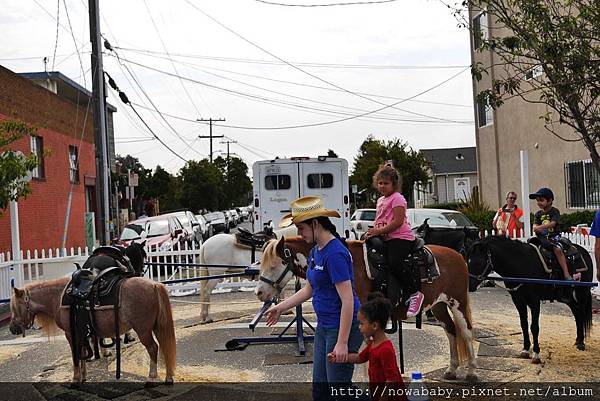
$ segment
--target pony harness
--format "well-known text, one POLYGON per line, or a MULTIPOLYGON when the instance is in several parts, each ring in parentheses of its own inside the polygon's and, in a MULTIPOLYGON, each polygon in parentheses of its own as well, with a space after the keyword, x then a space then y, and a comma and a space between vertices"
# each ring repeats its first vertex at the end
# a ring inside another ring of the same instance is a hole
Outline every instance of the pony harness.
MULTIPOLYGON (((545 271, 550 277, 555 277, 558 279, 562 279, 563 275, 562 271, 554 253, 543 246, 540 239, 536 237, 532 237, 528 241, 529 244, 534 247, 545 271)), ((570 272, 572 274, 579 272, 587 271, 589 267, 587 265, 581 253, 577 247, 573 245, 569 239, 562 237, 560 237, 558 246, 562 249, 570 272)))
POLYGON ((234 234, 235 245, 241 248, 250 249, 252 253, 251 259, 251 263, 255 263, 255 254, 257 249, 262 250, 266 242, 272 239, 275 239, 275 235, 271 227, 267 227, 262 231, 253 233, 241 227, 238 227, 238 232, 234 234))

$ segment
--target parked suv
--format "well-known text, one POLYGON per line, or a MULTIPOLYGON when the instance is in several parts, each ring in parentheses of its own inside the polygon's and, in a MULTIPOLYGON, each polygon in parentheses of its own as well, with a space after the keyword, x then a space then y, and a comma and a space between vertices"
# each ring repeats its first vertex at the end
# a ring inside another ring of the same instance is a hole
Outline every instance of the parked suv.
POLYGON ((357 209, 353 214, 350 219, 350 224, 352 229, 356 234, 359 239, 367 232, 369 228, 372 228, 375 220, 376 214, 376 209, 357 209))
POLYGON ((205 214, 204 216, 207 222, 212 226, 214 233, 224 232, 227 233, 229 232, 229 227, 228 222, 224 213, 219 211, 205 214))
POLYGON ((214 231, 212 225, 208 223, 204 216, 199 214, 200 215, 195 215, 196 218, 200 225, 201 231, 202 231, 203 241, 207 240, 209 238, 213 235, 214 231))
POLYGON ((203 235, 201 226, 196 217, 191 211, 187 210, 185 211, 180 211, 168 213, 163 214, 162 216, 175 216, 180 222, 186 230, 190 235, 191 239, 195 242, 197 248, 203 241, 203 235))

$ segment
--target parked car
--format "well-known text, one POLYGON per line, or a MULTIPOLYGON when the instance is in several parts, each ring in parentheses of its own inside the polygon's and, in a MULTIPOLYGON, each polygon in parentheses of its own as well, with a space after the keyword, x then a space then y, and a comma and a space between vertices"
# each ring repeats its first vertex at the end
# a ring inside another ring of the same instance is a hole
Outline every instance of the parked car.
POLYGON ((146 239, 146 245, 151 249, 157 249, 160 251, 167 251, 173 248, 175 244, 179 243, 180 245, 191 240, 191 235, 186 231, 181 223, 175 216, 167 215, 161 215, 161 216, 139 219, 129 223, 124 228, 119 239, 121 245, 127 246, 132 242, 140 242, 146 239))
POLYGON ((200 226, 202 233, 203 241, 207 240, 209 238, 213 235, 214 231, 213 226, 207 222, 207 221, 204 216, 199 214, 200 215, 195 215, 196 218, 200 225, 200 226))
POLYGON ((235 220, 235 225, 237 225, 241 222, 241 218, 240 215, 236 209, 231 209, 230 212, 232 215, 234 222, 235 220))
POLYGON ((233 215, 230 210, 226 210, 222 212, 225 214, 227 223, 229 228, 235 228, 237 224, 233 215))
POLYGON ((212 227, 215 234, 221 232, 229 233, 229 227, 228 222, 226 216, 223 212, 218 211, 216 212, 211 212, 203 215, 206 220, 212 227))
POLYGON ((423 233, 426 244, 432 244, 444 246, 454 249, 459 252, 465 252, 469 242, 477 239, 479 235, 479 230, 465 215, 458 211, 442 209, 430 209, 407 209, 407 218, 413 230, 417 231, 422 224, 427 220, 428 228, 429 233, 423 233))
POLYGON ((248 220, 250 213, 249 208, 247 207, 242 207, 240 208, 239 208, 242 221, 248 220))
POLYGON ((168 213, 163 214, 163 216, 175 216, 180 222, 186 230, 190 234, 192 239, 195 243, 197 248, 203 241, 203 235, 201 226, 196 217, 190 210, 186 210, 184 211, 180 211, 168 213))
POLYGON ((357 209, 353 214, 350 219, 350 224, 351 228, 356 234, 357 238, 361 238, 368 230, 368 229, 373 227, 373 225, 376 215, 376 209, 357 209))

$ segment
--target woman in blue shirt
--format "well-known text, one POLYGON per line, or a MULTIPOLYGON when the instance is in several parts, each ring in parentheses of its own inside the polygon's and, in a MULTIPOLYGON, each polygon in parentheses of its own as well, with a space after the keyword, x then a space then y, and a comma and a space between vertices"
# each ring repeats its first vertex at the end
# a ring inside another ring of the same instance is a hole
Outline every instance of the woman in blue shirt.
POLYGON ((354 369, 354 365, 347 363, 349 353, 357 352, 363 340, 358 328, 357 314, 359 302, 353 286, 354 279, 351 254, 337 233, 335 227, 328 217, 341 217, 337 211, 325 209, 321 198, 316 196, 307 196, 296 200, 291 203, 292 212, 281 220, 280 227, 286 227, 295 223, 299 233, 306 242, 313 245, 308 258, 307 284, 292 296, 279 304, 272 306, 266 313, 268 326, 275 324, 283 312, 296 306, 311 298, 317 318, 317 325, 314 342, 313 359, 313 400, 335 399, 329 386, 334 384, 348 387, 351 382, 354 369), (331 352, 335 362, 328 362, 327 356, 331 352))

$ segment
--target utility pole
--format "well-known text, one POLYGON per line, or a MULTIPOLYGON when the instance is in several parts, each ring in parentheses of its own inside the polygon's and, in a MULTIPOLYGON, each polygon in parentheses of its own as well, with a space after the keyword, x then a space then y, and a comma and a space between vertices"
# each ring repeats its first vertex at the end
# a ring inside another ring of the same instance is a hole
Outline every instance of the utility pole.
POLYGON ((233 143, 233 144, 237 143, 237 141, 231 140, 227 140, 226 141, 222 141, 219 143, 223 144, 226 144, 227 146, 227 170, 229 171, 230 152, 230 144, 233 143))
POLYGON ((92 68, 93 90, 92 100, 94 123, 94 134, 96 165, 96 196, 97 214, 96 218, 99 235, 99 240, 102 245, 107 244, 110 239, 109 226, 109 172, 107 154, 106 104, 104 75, 102 57, 100 25, 99 17, 100 17, 98 0, 88 0, 90 32, 90 40, 92 45, 91 64, 92 68))
POLYGON ((209 155, 211 164, 213 161, 213 138, 224 138, 224 135, 213 136, 212 131, 213 122, 223 122, 226 120, 221 118, 219 119, 211 119, 213 118, 206 119, 200 118, 202 119, 197 119, 197 121, 202 122, 208 122, 209 124, 209 136, 198 136, 198 138, 203 139, 209 138, 210 142, 210 155, 209 155))

